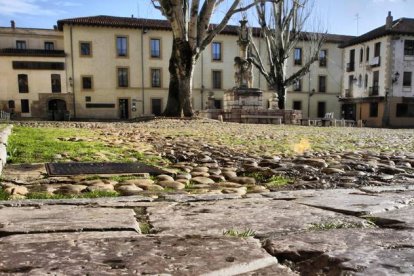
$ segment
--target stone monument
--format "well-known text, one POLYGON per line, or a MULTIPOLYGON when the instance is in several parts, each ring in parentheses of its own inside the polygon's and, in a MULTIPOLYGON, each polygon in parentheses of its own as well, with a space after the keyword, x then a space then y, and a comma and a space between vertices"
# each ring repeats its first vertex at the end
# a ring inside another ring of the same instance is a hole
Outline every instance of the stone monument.
POLYGON ((258 88, 253 88, 253 83, 254 79, 253 74, 253 63, 248 59, 248 54, 251 42, 250 40, 251 34, 251 30, 247 26, 248 21, 244 18, 240 23, 239 37, 238 44, 240 48, 240 52, 239 56, 235 57, 234 61, 235 75, 234 73, 235 85, 232 89, 225 92, 224 99, 224 110, 241 109, 258 109, 262 108, 262 99, 263 91, 258 88))

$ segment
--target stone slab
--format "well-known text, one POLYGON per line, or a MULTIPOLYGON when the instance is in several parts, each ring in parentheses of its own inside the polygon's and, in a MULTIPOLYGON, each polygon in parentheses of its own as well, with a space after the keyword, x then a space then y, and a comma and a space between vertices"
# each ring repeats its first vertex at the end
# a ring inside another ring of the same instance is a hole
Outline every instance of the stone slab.
POLYGON ((278 200, 293 200, 301 198, 312 197, 314 197, 318 195, 318 190, 297 190, 293 191, 282 191, 266 193, 261 194, 262 196, 278 200))
POLYGON ((135 218, 135 214, 133 210, 129 209, 93 208, 70 206, 41 206, 40 208, 32 207, 10 208, 0 208, 0 236, 25 233, 71 232, 90 231, 108 231, 112 230, 135 231, 140 232, 139 226, 135 218))
POLYGON ((15 181, 30 182, 35 180, 42 179, 46 174, 46 170, 44 164, 18 164, 14 165, 6 165, 3 171, 3 178, 7 181, 15 181))
POLYGON ((296 269, 301 272, 301 275, 413 275, 414 271, 414 231, 397 231, 389 229, 338 229, 327 231, 316 231, 304 233, 288 233, 274 237, 263 244, 266 250, 278 259, 282 264, 287 261, 296 265, 296 269))
POLYGON ((414 191, 414 185, 393 185, 391 186, 374 186, 362 187, 358 189, 361 190, 361 191, 369 193, 380 193, 399 192, 414 191))
POLYGON ((89 205, 111 207, 125 207, 134 206, 135 204, 139 205, 144 202, 151 202, 155 199, 149 197, 139 196, 129 196, 127 197, 118 197, 98 198, 94 198, 90 199, 86 198, 72 199, 53 199, 31 200, 24 200, 0 201, 0 206, 13 207, 28 207, 33 206, 56 205, 69 205, 80 206, 89 205))
POLYGON ((166 194, 162 199, 166 201, 179 202, 187 202, 208 201, 226 200, 230 199, 241 199, 241 196, 237 194, 202 194, 198 195, 178 194, 166 194))
POLYGON ((297 199, 295 202, 307 205, 352 215, 366 215, 375 213, 379 213, 396 209, 407 207, 410 202, 414 202, 414 197, 408 194, 368 194, 355 190, 322 190, 317 192, 317 196, 297 199))
POLYGON ((379 213, 369 216, 376 224, 384 227, 395 228, 410 229, 414 229, 414 206, 410 206, 405 208, 391 211, 382 213, 379 213))
POLYGON ((167 206, 148 207, 147 212, 150 221, 155 231, 163 234, 198 235, 211 235, 222 236, 225 231, 230 230, 235 230, 242 232, 250 229, 254 231, 258 237, 266 236, 273 233, 306 230, 312 227, 312 225, 324 222, 346 222, 355 225, 364 226, 366 221, 361 219, 317 208, 310 207, 289 201, 254 198, 229 201, 225 200, 213 202, 203 202, 179 203, 167 206))
POLYGON ((114 233, 86 233, 87 237, 82 237, 85 233, 73 233, 67 234, 60 240, 52 239, 48 240, 46 236, 31 235, 31 238, 23 238, 26 242, 10 243, 10 240, 0 240, 0 274, 12 273, 24 273, 32 275, 45 275, 49 273, 55 275, 238 275, 270 267, 277 264, 277 260, 262 249, 258 241, 250 238, 246 239, 215 237, 207 237, 141 236, 126 236, 114 237, 114 233))

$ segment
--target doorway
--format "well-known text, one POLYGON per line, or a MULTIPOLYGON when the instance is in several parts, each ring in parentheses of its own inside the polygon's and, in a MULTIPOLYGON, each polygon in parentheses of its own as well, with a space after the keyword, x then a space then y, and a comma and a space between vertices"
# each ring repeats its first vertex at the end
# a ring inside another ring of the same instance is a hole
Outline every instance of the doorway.
POLYGON ((153 98, 155 99, 151 99, 151 113, 156 116, 161 116, 162 114, 162 99, 157 99, 153 98))
POLYGON ((326 113, 326 103, 324 102, 318 102, 318 111, 317 109, 318 118, 324 118, 326 113))
POLYGON ((129 100, 127 99, 119 99, 119 116, 121 120, 125 120, 129 119, 129 100))
POLYGON ((61 121, 65 120, 65 115, 67 112, 67 108, 66 103, 64 100, 58 99, 53 99, 55 100, 50 100, 48 103, 48 119, 50 120, 57 121, 61 121))

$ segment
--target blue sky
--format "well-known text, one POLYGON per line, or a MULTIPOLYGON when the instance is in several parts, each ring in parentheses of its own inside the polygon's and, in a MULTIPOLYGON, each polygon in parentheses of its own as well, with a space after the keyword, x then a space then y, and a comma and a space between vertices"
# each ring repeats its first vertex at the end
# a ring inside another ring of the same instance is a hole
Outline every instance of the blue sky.
MULTIPOLYGON (((12 19, 15 20, 18 27, 52 28, 56 23, 58 19, 87 16, 100 15, 127 16, 135 16, 153 18, 162 18, 158 11, 154 10, 149 0, 0 0, 0 26, 9 26, 12 19)), ((385 18, 388 11, 392 11, 394 18, 407 17, 414 18, 414 0, 315 0, 314 15, 318 16, 318 20, 323 28, 332 33, 353 35, 357 35, 357 25, 356 14, 359 14, 359 34, 367 32, 385 23, 385 18)), ((236 24, 239 17, 235 17, 231 23, 236 24)), ((217 14, 220 15, 220 9, 217 14)))

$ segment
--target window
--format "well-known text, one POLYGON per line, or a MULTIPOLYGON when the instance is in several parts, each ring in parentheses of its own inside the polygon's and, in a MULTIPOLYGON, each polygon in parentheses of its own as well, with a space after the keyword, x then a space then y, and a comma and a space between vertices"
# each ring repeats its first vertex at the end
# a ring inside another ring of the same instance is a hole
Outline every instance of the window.
POLYGON ((376 102, 374 103, 370 103, 370 117, 378 117, 378 103, 376 102))
POLYGON ((25 99, 22 99, 21 102, 21 113, 28 113, 30 112, 29 105, 29 100, 25 99))
POLYGON ((300 48, 295 48, 294 53, 294 65, 302 65, 302 49, 300 48))
POLYGON ((29 92, 28 81, 28 75, 24 74, 19 74, 18 77, 18 85, 19 93, 27 93, 29 92))
POLYGON ((85 102, 91 102, 91 96, 86 96, 85 98, 85 102))
POLYGON ((293 85, 293 90, 296 91, 302 91, 302 81, 300 80, 296 80, 293 85))
POLYGON ((92 90, 93 88, 93 77, 91 76, 83 76, 81 77, 82 81, 82 89, 85 90, 92 90))
POLYGON ((46 50, 53 51, 54 49, 54 42, 45 42, 44 45, 44 49, 46 50))
POLYGON ((293 101, 293 110, 302 110, 302 102, 300 101, 293 101))
POLYGON ((92 43, 90 42, 80 42, 80 55, 81 57, 85 57, 92 56, 92 43))
POLYGON ((215 99, 214 102, 214 108, 217 109, 221 109, 222 107, 222 101, 218 99, 215 99))
POLYGON ((129 87, 129 69, 127 68, 118 68, 117 72, 118 82, 118 87, 122 88, 126 88, 129 87))
POLYGON ((414 40, 405 40, 404 47, 404 55, 409 56, 414 56, 414 40))
POLYGON ((151 83, 152 87, 161 87, 161 69, 151 69, 151 83))
POLYGON ((363 53, 364 51, 362 47, 360 50, 360 63, 364 62, 363 61, 363 53))
POLYGON ((379 71, 375 71, 374 73, 373 71, 373 84, 371 94, 371 96, 375 96, 379 95, 379 71))
POLYGON ((161 54, 160 39, 151 39, 150 41, 151 53, 151 57, 154 58, 160 58, 161 56, 161 54))
POLYGON ((127 57, 128 55, 128 38, 124 36, 117 36, 116 38, 117 56, 120 57, 127 57))
POLYGON ((326 103, 324 102, 318 102, 317 109, 318 118, 324 118, 326 113, 326 103))
POLYGON ((328 51, 326 50, 321 50, 319 54, 319 66, 322 67, 326 67, 327 65, 327 55, 328 51))
POLYGON ((397 103, 396 116, 397 117, 414 117, 414 104, 402 103, 398 104, 397 103))
POLYGON ((222 59, 222 43, 218 42, 213 42, 212 45, 212 60, 215 61, 221 61, 222 59))
POLYGON ((16 43, 16 48, 19 49, 24 49, 28 48, 26 46, 26 41, 21 40, 17 40, 16 43))
POLYGON ((358 87, 362 87, 362 75, 360 74, 358 78, 358 87))
POLYGON ((374 55, 374 57, 378 57, 380 56, 381 48, 381 42, 379 42, 375 44, 374 55))
POLYGON ((355 49, 351 49, 353 50, 350 50, 349 57, 349 63, 347 65, 347 72, 353 72, 355 69, 355 49))
POLYGON ((403 86, 406 87, 411 87, 412 85, 412 72, 404 72, 403 77, 403 86))
POLYGON ((60 74, 52 74, 51 77, 51 81, 52 93, 61 93, 61 78, 60 74))
POLYGON ((318 81, 319 85, 319 90, 317 91, 322 92, 326 92, 326 76, 319 76, 319 83, 318 81))
POLYGON ((222 72, 217 70, 213 70, 212 73, 212 82, 213 89, 221 89, 222 87, 222 72))
POLYGON ((8 108, 10 109, 14 109, 15 107, 15 101, 14 100, 10 100, 9 102, 8 100, 8 108))
POLYGON ((369 46, 367 46, 366 51, 366 60, 368 63, 370 54, 370 50, 369 46))
POLYGON ((365 80, 364 85, 365 89, 368 88, 368 74, 365 74, 365 80))

